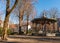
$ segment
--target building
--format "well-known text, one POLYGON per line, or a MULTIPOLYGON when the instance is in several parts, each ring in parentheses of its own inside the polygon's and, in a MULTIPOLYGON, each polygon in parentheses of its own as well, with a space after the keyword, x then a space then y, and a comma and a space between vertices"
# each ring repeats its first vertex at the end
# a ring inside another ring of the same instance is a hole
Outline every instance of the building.
POLYGON ((9 27, 10 28, 12 32, 17 32, 17 34, 19 30, 18 25, 19 24, 10 24, 9 27))

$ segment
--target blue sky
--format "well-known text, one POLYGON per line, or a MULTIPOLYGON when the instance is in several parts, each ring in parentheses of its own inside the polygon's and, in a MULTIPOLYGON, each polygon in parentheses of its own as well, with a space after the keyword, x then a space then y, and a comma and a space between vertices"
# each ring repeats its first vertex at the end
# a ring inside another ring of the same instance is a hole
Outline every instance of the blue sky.
MULTIPOLYGON (((48 10, 52 8, 58 8, 58 9, 60 13, 60 0, 38 0, 38 2, 34 4, 37 14, 36 17, 40 16, 40 14, 44 9, 47 10, 48 10)), ((1 0, 0 1, 0 17, 2 14, 3 17, 2 18, 4 21, 4 17, 6 13, 5 14, 6 6, 6 0, 4 0, 4 2, 1 0)), ((14 18, 13 21, 15 20, 14 18)), ((11 14, 13 14, 12 12, 11 14)), ((15 0, 13 0, 13 1, 14 1, 15 0)), ((60 15, 59 16, 60 18, 60 15)), ((12 19, 12 18, 11 17, 11 19, 12 19)), ((15 22, 16 24, 16 21, 15 22)))
POLYGON ((60 12, 60 0, 39 0, 38 3, 36 3, 35 7, 37 11, 37 18, 43 10, 48 10, 52 8, 57 8, 60 12))

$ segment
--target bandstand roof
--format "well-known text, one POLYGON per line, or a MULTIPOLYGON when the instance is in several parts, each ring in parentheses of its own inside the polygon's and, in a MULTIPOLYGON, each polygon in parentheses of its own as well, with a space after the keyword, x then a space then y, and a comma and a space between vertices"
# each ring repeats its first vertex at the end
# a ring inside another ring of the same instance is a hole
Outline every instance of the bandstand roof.
POLYGON ((56 22, 57 20, 53 18, 48 18, 43 16, 44 17, 39 18, 36 18, 31 21, 32 23, 37 22, 46 22, 44 21, 51 22, 56 22))

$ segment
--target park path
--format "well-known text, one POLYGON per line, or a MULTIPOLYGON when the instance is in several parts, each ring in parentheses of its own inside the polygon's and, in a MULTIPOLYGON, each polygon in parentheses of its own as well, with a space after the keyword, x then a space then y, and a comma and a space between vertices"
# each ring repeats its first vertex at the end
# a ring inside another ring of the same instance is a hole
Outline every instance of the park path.
POLYGON ((11 38, 13 39, 9 38, 8 39, 6 42, 7 43, 60 43, 60 41, 45 41, 39 40, 41 41, 30 39, 15 39, 11 38))
POLYGON ((47 40, 43 41, 45 40, 40 40, 28 39, 15 39, 11 38, 13 39, 10 38, 9 37, 7 42, 10 43, 10 42, 17 43, 60 43, 60 41, 55 41, 51 40, 49 41, 47 40))
MULTIPOLYGON (((19 36, 19 35, 17 36, 18 35, 10 36, 10 37, 9 36, 7 41, 5 41, 4 42, 0 40, 0 43, 60 43, 59 39, 57 42, 56 40, 49 40, 47 39, 47 40, 41 40, 41 38, 43 39, 44 37, 43 38, 38 36, 19 36), (26 38, 21 38, 21 37, 26 37, 26 38), (37 39, 33 39, 33 38, 37 38, 37 39), (30 39, 29 37, 31 37, 30 39), (39 40, 38 38, 40 38, 39 40), (16 38, 15 38, 16 37, 16 38), (38 40, 37 39, 38 39, 38 40)), ((60 37, 56 37, 56 38, 60 38, 60 37)), ((46 37, 45 37, 46 38, 46 37)), ((48 38, 48 37, 47 38, 48 38)), ((53 37, 52 37, 53 38, 53 37)), ((0 38, 1 39, 1 38, 0 38)))

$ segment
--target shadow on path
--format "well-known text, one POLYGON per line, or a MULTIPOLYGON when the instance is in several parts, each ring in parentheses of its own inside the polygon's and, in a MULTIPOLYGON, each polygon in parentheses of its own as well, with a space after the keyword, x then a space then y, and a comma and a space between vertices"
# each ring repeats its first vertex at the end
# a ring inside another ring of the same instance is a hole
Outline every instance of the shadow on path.
POLYGON ((5 41, 0 41, 0 43, 22 43, 20 42, 13 42, 15 41, 11 42, 5 41))
POLYGON ((21 39, 29 39, 41 41, 52 41, 50 40, 55 41, 60 41, 60 38, 56 38, 46 37, 38 37, 40 38, 32 37, 24 37, 20 36, 22 37, 11 37, 9 38, 21 39))

